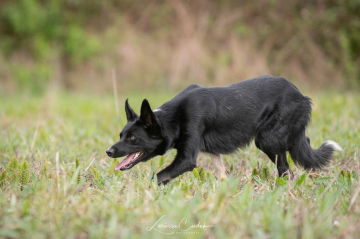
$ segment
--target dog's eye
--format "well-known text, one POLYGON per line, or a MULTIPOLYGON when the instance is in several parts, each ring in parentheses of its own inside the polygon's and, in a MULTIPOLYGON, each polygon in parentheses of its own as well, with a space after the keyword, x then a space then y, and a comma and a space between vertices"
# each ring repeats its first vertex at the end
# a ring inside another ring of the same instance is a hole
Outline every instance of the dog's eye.
POLYGON ((134 140, 136 138, 134 136, 130 136, 130 140, 134 140))

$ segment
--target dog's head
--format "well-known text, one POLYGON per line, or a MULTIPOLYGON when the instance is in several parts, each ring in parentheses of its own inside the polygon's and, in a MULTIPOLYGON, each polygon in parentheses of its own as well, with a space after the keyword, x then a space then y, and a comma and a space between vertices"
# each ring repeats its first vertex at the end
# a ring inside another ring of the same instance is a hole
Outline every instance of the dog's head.
POLYGON ((152 111, 148 101, 145 98, 142 103, 140 116, 137 115, 130 106, 127 99, 125 102, 125 109, 127 118, 127 122, 120 134, 120 140, 115 144, 109 148, 108 148, 106 152, 109 157, 114 158, 122 157, 127 155, 127 157, 121 162, 116 165, 115 170, 128 170, 140 162, 146 161, 157 155, 156 150, 164 140, 161 133, 161 128, 153 111, 152 111))

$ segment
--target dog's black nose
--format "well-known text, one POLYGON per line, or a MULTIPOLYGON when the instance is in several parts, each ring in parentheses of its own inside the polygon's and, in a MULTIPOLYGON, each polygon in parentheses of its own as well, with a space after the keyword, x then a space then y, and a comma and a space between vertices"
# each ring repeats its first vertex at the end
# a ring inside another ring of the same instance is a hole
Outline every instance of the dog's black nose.
POLYGON ((113 148, 110 148, 106 150, 107 155, 110 157, 112 157, 114 155, 115 151, 113 148))

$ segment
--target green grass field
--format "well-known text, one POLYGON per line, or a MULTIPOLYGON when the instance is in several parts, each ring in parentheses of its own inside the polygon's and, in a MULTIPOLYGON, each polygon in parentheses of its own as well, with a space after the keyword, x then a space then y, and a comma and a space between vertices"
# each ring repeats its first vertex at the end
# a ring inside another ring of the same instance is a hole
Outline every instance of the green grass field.
MULTIPOLYGON (((16 95, 10 96, 0 96, 0 164, 1 168, 0 195, 0 237, 5 238, 293 238, 360 238, 359 162, 360 132, 360 94, 318 93, 308 94, 314 102, 312 120, 307 130, 313 148, 319 147, 323 141, 330 139, 339 143, 345 152, 336 152, 328 170, 308 173, 292 165, 295 178, 290 180, 275 178, 276 172, 275 167, 261 151, 257 150, 253 143, 247 148, 231 155, 223 156, 230 175, 228 179, 218 184, 209 158, 203 158, 197 163, 207 172, 199 177, 197 173, 186 173, 164 187, 150 181, 151 176, 170 163, 175 155, 173 150, 146 163, 139 164, 127 172, 113 172, 115 160, 107 158, 105 150, 118 140, 118 134, 125 123, 124 104, 125 96, 120 97, 119 116, 115 110, 113 97, 57 93, 41 97, 16 95), (76 158, 80 164, 76 169, 76 158)), ((154 109, 173 96, 169 94, 138 94, 126 95, 135 111, 139 112, 142 99, 146 96, 154 109)))

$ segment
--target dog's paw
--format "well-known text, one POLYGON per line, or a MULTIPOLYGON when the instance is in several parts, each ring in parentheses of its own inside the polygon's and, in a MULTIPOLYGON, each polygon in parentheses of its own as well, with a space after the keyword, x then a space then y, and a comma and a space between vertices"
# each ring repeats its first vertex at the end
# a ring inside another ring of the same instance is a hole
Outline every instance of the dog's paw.
POLYGON ((169 183, 170 181, 171 180, 166 180, 164 181, 163 181, 159 183, 158 182, 158 186, 165 185, 169 183))

